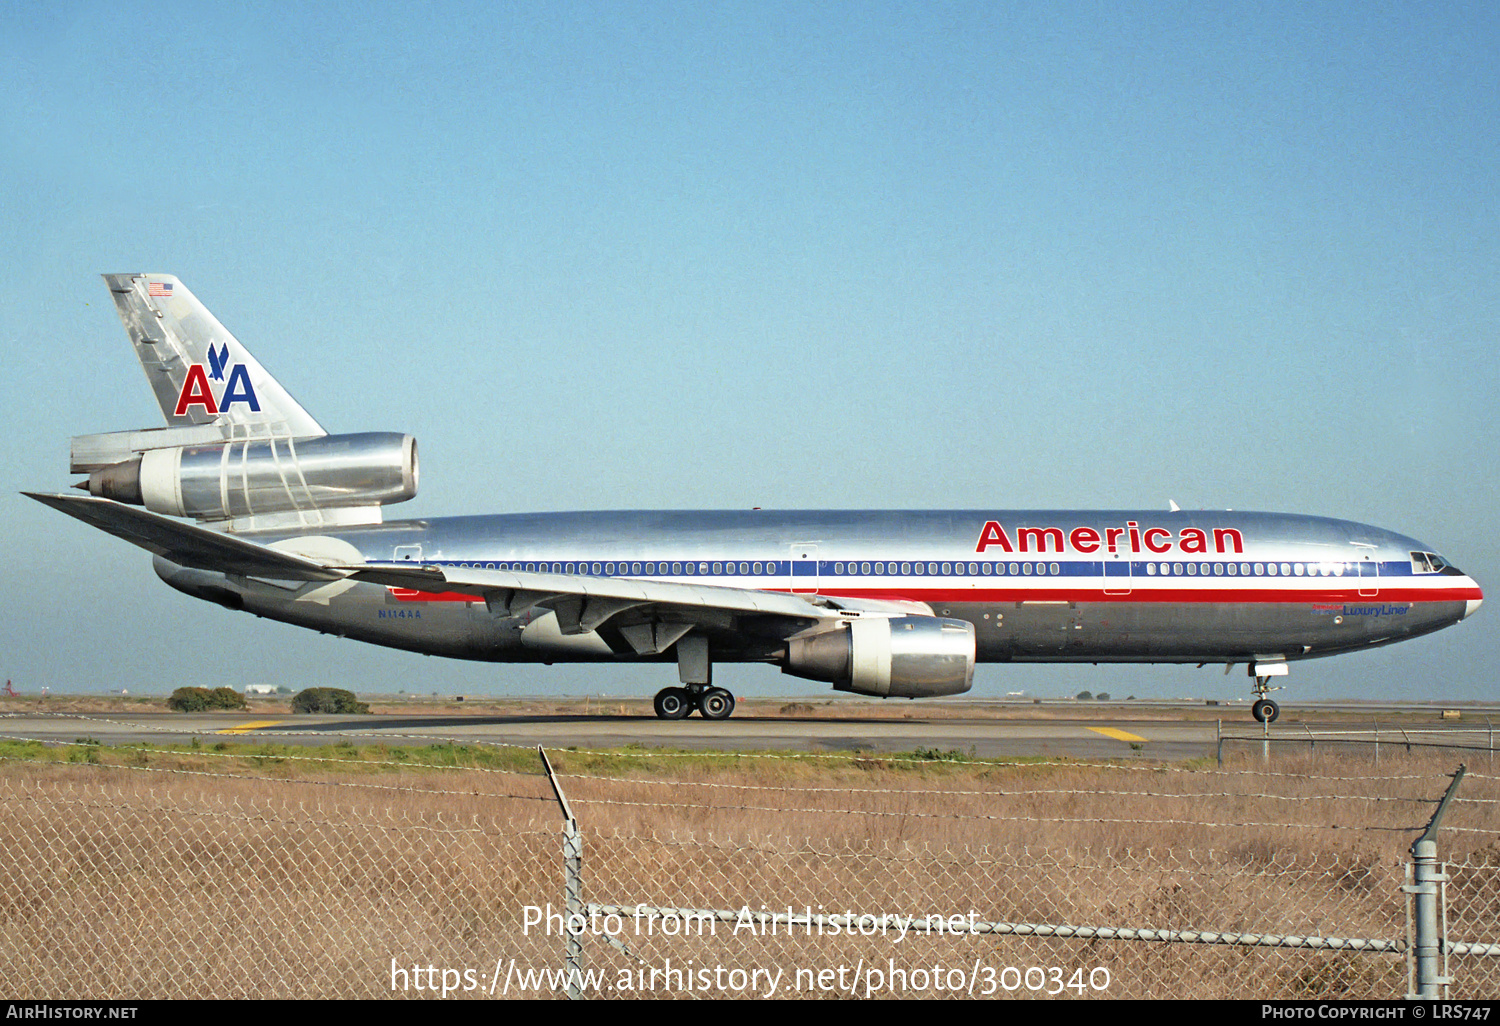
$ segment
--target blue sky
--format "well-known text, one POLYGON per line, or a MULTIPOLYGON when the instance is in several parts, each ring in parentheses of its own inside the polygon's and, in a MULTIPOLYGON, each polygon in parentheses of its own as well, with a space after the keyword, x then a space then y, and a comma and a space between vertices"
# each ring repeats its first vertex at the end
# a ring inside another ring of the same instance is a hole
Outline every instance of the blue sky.
MULTIPOLYGON (((177 274, 329 430, 409 430, 423 446, 422 495, 392 515, 637 507, 1225 507, 1313 513, 1370 522, 1421 538, 1491 587, 1500 579, 1496 482, 1500 233, 1497 229, 1500 10, 1491 5, 446 4, 154 5, 0 5, 0 236, 3 429, 1 673, 28 689, 267 681, 448 692, 653 692, 671 671, 449 663, 335 641, 199 604, 160 585, 144 555, 14 494, 65 486, 68 436, 159 422, 98 273, 147 270, 177 274)), ((1368 695, 1492 700, 1500 674, 1500 615, 1489 608, 1458 628, 1407 645, 1295 667, 1289 700, 1368 695)), ((1240 696, 1244 678, 1179 668, 1071 669, 985 667, 975 691, 1240 696)), ((727 668, 720 677, 745 694, 816 690, 761 668, 727 668)))

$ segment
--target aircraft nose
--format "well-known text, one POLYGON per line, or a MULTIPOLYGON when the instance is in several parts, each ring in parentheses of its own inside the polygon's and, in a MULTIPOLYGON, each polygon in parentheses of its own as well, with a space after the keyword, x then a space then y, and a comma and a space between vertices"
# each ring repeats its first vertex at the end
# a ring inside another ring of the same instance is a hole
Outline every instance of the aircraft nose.
POLYGON ((1466 619, 1474 614, 1480 607, 1483 603, 1483 598, 1467 599, 1466 607, 1463 618, 1466 619))

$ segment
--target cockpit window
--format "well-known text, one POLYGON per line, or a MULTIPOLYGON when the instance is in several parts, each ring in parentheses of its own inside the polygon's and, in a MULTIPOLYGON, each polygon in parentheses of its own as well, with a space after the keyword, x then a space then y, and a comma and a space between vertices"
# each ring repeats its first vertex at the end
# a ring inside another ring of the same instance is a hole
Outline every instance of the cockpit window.
POLYGON ((1440 573, 1450 565, 1443 557, 1438 554, 1429 552, 1414 552, 1410 553, 1413 574, 1440 573))

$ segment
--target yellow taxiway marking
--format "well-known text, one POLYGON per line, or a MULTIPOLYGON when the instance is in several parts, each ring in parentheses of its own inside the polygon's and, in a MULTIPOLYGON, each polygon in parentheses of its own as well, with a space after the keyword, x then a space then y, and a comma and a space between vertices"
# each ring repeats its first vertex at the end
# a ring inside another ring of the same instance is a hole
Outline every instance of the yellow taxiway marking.
POLYGON ((278 725, 285 721, 258 721, 241 724, 235 727, 218 730, 214 732, 215 734, 226 735, 246 733, 267 727, 278 725))
POLYGON ((1115 728, 1103 727, 1089 727, 1088 729, 1102 735, 1118 740, 1130 742, 1143 742, 1148 739, 1115 728))

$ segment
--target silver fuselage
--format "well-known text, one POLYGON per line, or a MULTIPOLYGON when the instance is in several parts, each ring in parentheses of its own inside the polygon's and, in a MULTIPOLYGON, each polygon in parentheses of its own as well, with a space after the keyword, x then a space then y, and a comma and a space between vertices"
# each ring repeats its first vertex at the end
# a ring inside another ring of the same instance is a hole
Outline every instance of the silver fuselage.
MULTIPOLYGON (((1244 512, 1046 511, 621 511, 503 515, 410 520, 310 534, 268 533, 247 538, 280 549, 343 561, 520 570, 676 582, 801 594, 814 603, 912 611, 968 621, 975 626, 977 661, 1240 662, 1310 658, 1389 643, 1454 625, 1475 609, 1483 596, 1477 583, 1450 565, 1437 569, 1415 556, 1432 550, 1414 539, 1362 524, 1316 517, 1244 512)), ((177 588, 261 615, 338 635, 408 650, 491 661, 636 660, 640 657, 607 626, 581 635, 561 634, 546 608, 511 617, 469 594, 409 591, 350 581, 314 589, 189 570, 158 560, 158 572, 177 588)), ((776 626, 728 614, 708 632, 714 661, 775 661, 784 641, 776 626)))

